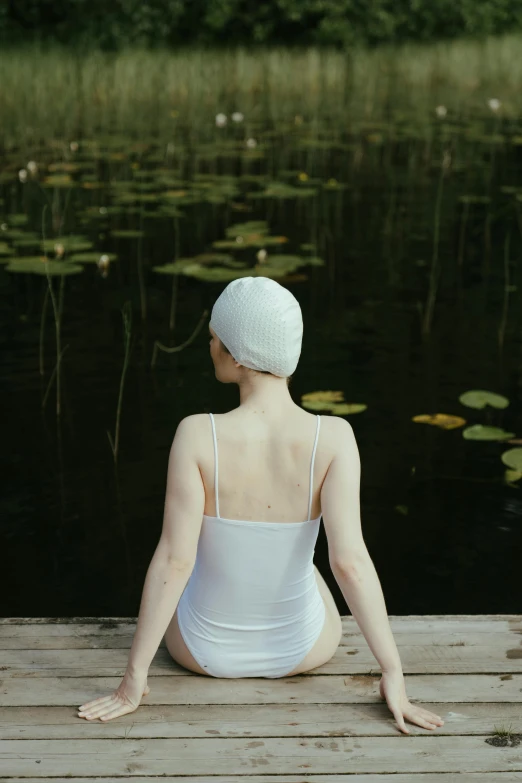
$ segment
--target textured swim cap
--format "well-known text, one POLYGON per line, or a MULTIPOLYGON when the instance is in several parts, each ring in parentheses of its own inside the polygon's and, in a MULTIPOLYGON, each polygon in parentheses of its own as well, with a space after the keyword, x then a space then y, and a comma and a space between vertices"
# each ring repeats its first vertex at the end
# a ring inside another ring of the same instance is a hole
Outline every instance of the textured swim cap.
POLYGON ((214 304, 209 324, 237 362, 251 369, 266 371, 281 377, 288 377, 295 371, 301 351, 303 323, 300 305, 292 293, 274 280, 263 276, 235 278, 222 292, 214 304))

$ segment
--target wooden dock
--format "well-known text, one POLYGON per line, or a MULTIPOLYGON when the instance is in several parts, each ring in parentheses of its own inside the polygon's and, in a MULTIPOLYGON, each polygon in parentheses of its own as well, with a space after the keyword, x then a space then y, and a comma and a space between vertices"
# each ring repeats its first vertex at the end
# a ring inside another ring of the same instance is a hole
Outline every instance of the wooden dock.
POLYGON ((135 627, 135 618, 0 618, 0 780, 12 783, 40 783, 47 778, 54 783, 106 783, 124 778, 143 783, 159 778, 178 783, 341 783, 522 783, 522 615, 436 616, 390 616, 390 622, 401 655, 408 697, 441 715, 446 724, 433 732, 408 724, 410 735, 402 734, 378 692, 380 669, 351 615, 343 618, 343 639, 332 661, 308 674, 273 680, 261 678, 221 679, 201 676, 183 669, 172 660, 162 642, 148 674, 151 691, 137 711, 106 723, 77 718, 78 705, 111 692, 122 680, 135 627))

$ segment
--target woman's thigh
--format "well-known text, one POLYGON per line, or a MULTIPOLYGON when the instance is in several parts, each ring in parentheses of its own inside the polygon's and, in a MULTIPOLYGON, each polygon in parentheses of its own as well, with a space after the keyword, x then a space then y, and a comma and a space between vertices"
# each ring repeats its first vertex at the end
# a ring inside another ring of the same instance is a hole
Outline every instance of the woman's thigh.
POLYGON ((332 658, 339 645, 342 635, 342 620, 330 590, 316 566, 314 566, 317 585, 324 602, 326 611, 325 621, 321 632, 313 647, 299 664, 289 673, 284 676, 291 676, 308 671, 322 665, 332 658))
POLYGON ((180 665, 187 669, 196 673, 208 676, 212 676, 205 671, 196 661, 188 649, 180 632, 177 617, 177 609, 165 633, 165 640, 166 646, 173 659, 180 665))

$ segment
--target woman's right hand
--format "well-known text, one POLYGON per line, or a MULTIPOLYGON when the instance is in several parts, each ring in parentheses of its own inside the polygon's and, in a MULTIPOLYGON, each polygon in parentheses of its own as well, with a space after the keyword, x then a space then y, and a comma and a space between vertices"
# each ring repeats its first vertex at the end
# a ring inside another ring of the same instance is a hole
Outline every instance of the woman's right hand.
POLYGON ((405 724, 404 719, 421 727, 432 730, 439 726, 445 725, 443 719, 438 715, 410 702, 406 694, 403 672, 382 672, 382 677, 379 684, 380 697, 386 700, 387 704, 395 719, 400 730, 404 733, 410 734, 405 724))

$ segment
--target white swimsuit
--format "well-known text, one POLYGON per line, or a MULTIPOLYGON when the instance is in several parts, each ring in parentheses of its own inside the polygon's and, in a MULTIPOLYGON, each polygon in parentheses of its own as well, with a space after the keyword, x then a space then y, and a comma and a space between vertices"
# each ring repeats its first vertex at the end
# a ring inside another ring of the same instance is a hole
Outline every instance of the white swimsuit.
POLYGON ((316 582, 313 559, 322 513, 317 519, 310 519, 313 483, 313 469, 321 418, 317 415, 317 427, 311 462, 308 520, 296 523, 231 520, 219 516, 217 443, 214 418, 210 412, 214 442, 216 517, 203 515, 195 565, 178 605, 177 616, 180 632, 194 659, 212 676, 224 678, 260 677, 277 678, 291 673, 313 647, 324 625, 326 610, 316 582))

